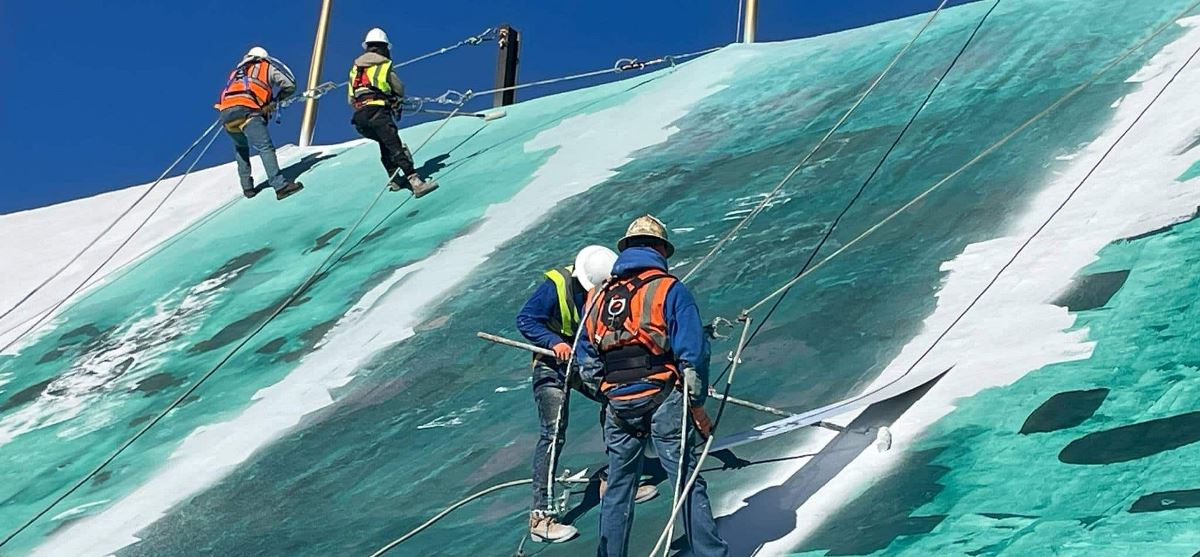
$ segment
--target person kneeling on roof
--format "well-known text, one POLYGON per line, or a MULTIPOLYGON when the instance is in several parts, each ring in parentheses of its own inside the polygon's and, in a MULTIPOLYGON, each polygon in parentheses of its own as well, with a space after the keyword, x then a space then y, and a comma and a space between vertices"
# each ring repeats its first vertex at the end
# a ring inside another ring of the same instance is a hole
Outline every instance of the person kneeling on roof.
POLYGON ((416 171, 411 155, 400 139, 395 121, 401 117, 400 101, 404 98, 404 85, 394 71, 390 57, 390 43, 383 29, 375 28, 368 32, 363 43, 364 53, 356 58, 350 70, 348 89, 348 101, 355 110, 351 122, 359 134, 378 143, 381 155, 381 160, 389 178, 389 190, 410 189, 414 197, 419 198, 437 189, 438 185, 433 181, 424 181, 416 171))
MULTIPOLYGON (((585 331, 576 352, 595 350, 602 362, 600 391, 609 402, 603 431, 609 462, 609 486, 601 505, 599 556, 625 557, 634 513, 633 497, 647 443, 652 442, 674 490, 681 490, 697 464, 694 453, 700 439, 711 434, 711 424, 703 409, 708 382, 708 341, 696 302, 684 284, 668 273, 667 259, 675 252, 663 223, 648 214, 633 221, 618 244, 620 254, 613 268, 614 279, 591 292, 589 303, 594 308, 584 320, 585 331), (687 427, 683 427, 685 406, 692 415, 687 427)), ((704 557, 728 556, 728 545, 719 536, 703 478, 698 477, 688 492, 678 495, 687 501, 682 511, 689 554, 704 557)))
POLYGON ((282 175, 268 129, 268 122, 279 103, 291 96, 296 90, 294 77, 285 65, 269 56, 266 50, 260 47, 252 47, 231 73, 219 101, 214 107, 220 111, 220 118, 225 130, 234 142, 237 168, 243 194, 247 198, 252 198, 258 194, 252 175, 250 160, 250 145, 258 151, 267 175, 267 184, 275 189, 277 199, 281 200, 301 190, 303 184, 289 181, 282 175))
MULTIPOLYGON (((552 479, 557 473, 557 461, 565 442, 568 419, 567 366, 587 292, 609 278, 617 254, 602 246, 587 246, 578 253, 573 266, 551 269, 544 273, 544 279, 526 303, 517 317, 517 326, 523 336, 536 345, 553 350, 556 358, 535 354, 532 363, 533 390, 540 423, 539 439, 533 455, 532 471, 533 499, 530 518, 530 536, 533 541, 555 543, 569 540, 578 534, 576 527, 558 523, 551 509, 552 479)), ((638 487, 636 499, 651 500, 658 492, 652 485, 638 487)), ((578 372, 572 374, 572 386, 591 398, 597 395, 578 382, 578 372)), ((602 478, 600 490, 602 497, 605 490, 602 478)))

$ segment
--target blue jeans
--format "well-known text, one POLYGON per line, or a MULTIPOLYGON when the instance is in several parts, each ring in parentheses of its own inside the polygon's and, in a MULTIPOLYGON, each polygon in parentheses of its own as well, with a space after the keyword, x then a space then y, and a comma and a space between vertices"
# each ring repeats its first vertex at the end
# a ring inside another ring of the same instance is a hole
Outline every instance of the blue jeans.
POLYGON ((540 358, 534 361, 532 370, 534 395, 537 406, 540 425, 539 438, 532 460, 533 499, 532 510, 549 510, 547 503, 547 474, 557 473, 557 463, 561 458, 562 448, 565 443, 569 412, 568 411, 563 371, 558 363, 547 363, 544 359, 540 358), (552 441, 556 443, 555 471, 549 469, 549 451, 552 441), (557 439, 554 435, 554 426, 561 405, 562 413, 557 439))
POLYGON ((269 186, 277 190, 285 184, 285 179, 280 170, 273 144, 268 131, 266 118, 258 112, 242 106, 234 106, 221 111, 220 118, 223 124, 228 124, 244 121, 239 131, 226 130, 233 141, 235 148, 235 155, 240 183, 243 190, 253 190, 255 186, 252 175, 249 150, 252 145, 259 154, 267 175, 269 186))
MULTIPOLYGON (((639 439, 629 434, 617 424, 612 412, 628 405, 628 401, 612 400, 603 428, 609 461, 609 477, 607 490, 601 504, 600 540, 597 555, 601 557, 626 557, 628 549, 628 539, 634 515, 634 494, 639 482, 647 438, 639 439)), ((695 450, 697 438, 689 424, 687 452, 680 455, 681 429, 683 401, 681 392, 675 389, 651 416, 649 441, 653 442, 662 465, 668 476, 672 491, 686 481, 696 466, 695 450), (681 456, 685 457, 683 479, 676 477, 681 456)), ((723 557, 728 555, 728 545, 719 537, 703 478, 698 477, 681 512, 687 544, 691 554, 700 557, 723 557)), ((635 420, 631 425, 637 426, 641 421, 635 420)))

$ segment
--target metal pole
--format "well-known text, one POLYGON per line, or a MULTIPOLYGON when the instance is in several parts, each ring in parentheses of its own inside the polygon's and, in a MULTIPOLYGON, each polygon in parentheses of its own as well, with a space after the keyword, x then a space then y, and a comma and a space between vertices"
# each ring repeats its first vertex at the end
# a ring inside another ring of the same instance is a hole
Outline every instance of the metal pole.
MULTIPOLYGON (((551 350, 543 348, 530 344, 483 332, 477 332, 477 337, 498 344, 528 351, 550 357, 555 357, 555 353, 551 350)), ((726 397, 710 387, 709 394, 713 398, 726 401, 731 404, 782 417, 792 417, 794 414, 781 410, 730 396, 726 397)), ((844 427, 822 421, 811 424, 815 427, 819 427, 839 432, 846 431, 844 427)))
POLYGON ((510 89, 516 85, 519 60, 520 44, 520 32, 507 24, 503 24, 498 28, 497 35, 498 53, 495 83, 495 88, 500 90, 495 93, 493 103, 494 107, 506 106, 515 103, 516 90, 510 89))
POLYGON ((742 42, 747 44, 756 42, 756 33, 758 13, 758 0, 744 0, 744 17, 743 38, 742 42))
MULTIPOLYGON (((316 35, 314 41, 307 83, 305 90, 311 90, 316 88, 320 82, 320 75, 324 55, 325 41, 330 13, 332 0, 323 0, 317 26, 316 35)), ((315 121, 317 113, 317 98, 308 98, 305 103, 298 142, 301 147, 306 147, 310 145, 315 131, 315 121)))
POLYGON ((495 335, 483 332, 477 332, 477 336, 484 340, 511 347, 526 350, 535 353, 551 357, 555 357, 555 353, 551 350, 543 348, 530 344, 509 339, 495 335))

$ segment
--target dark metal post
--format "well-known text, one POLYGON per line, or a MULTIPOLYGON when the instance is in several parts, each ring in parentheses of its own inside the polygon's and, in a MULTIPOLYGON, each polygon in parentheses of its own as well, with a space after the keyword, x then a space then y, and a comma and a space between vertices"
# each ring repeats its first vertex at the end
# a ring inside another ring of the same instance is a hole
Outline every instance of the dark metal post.
MULTIPOLYGON (((510 88, 517 84, 517 71, 519 62, 520 32, 508 25, 504 24, 499 27, 497 34, 498 52, 495 88, 500 89, 510 88)), ((502 90, 494 94, 493 107, 499 107, 513 104, 516 99, 515 90, 502 90)))

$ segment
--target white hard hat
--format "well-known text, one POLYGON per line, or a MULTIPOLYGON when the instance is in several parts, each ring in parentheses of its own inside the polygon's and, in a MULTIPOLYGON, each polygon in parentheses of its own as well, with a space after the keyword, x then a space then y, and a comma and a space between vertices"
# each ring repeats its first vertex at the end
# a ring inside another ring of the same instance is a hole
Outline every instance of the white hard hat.
POLYGON ((369 43, 382 43, 387 44, 390 48, 390 42, 385 31, 380 28, 373 28, 367 33, 363 43, 363 48, 366 49, 369 43))
POLYGON ((268 52, 264 48, 257 46, 250 48, 245 57, 248 58, 269 58, 268 52))
POLYGON ((613 266, 617 258, 617 254, 607 247, 596 245, 591 245, 582 249, 576 257, 572 274, 586 289, 590 290, 608 279, 612 273, 613 266))

